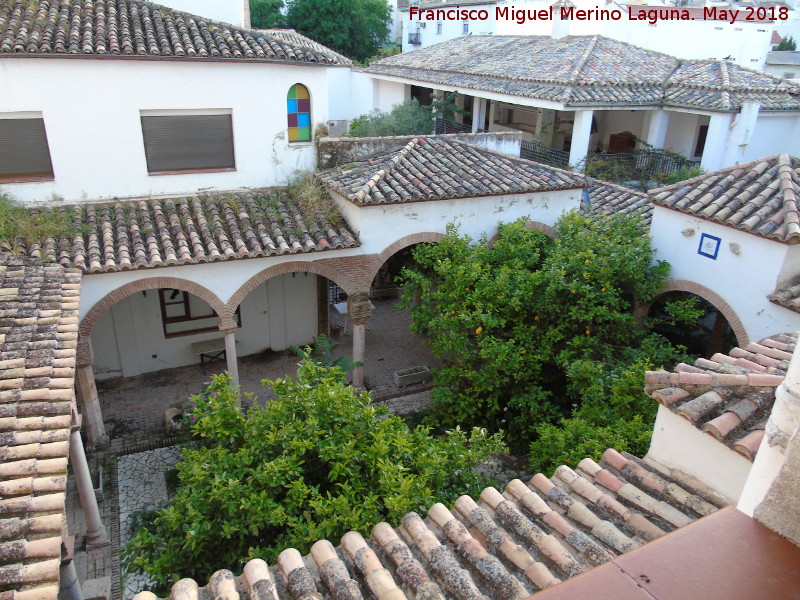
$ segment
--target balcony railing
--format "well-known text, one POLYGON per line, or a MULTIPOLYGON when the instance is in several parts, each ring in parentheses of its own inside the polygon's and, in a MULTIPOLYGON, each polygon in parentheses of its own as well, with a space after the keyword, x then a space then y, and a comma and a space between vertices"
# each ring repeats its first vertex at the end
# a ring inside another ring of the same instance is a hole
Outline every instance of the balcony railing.
POLYGON ((521 141, 520 157, 529 160, 562 168, 569 168, 569 152, 550 147, 535 141, 521 141))
POLYGON ((441 117, 436 117, 435 122, 435 133, 438 134, 463 133, 469 133, 473 131, 471 125, 463 124, 444 119, 441 117))

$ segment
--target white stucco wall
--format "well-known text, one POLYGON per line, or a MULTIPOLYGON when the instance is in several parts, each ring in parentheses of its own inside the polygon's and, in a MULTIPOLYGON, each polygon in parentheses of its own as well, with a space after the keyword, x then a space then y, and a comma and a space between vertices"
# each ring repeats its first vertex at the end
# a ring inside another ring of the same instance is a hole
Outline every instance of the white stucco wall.
POLYGON ((800 314, 771 303, 766 297, 775 290, 786 258, 787 250, 786 245, 725 226, 692 217, 683 213, 657 206, 654 209, 651 230, 656 259, 669 261, 671 267, 670 278, 692 281, 711 289, 727 301, 741 320, 751 341, 757 341, 771 335, 800 329, 800 314), (697 254, 702 232, 722 239, 716 261, 697 254), (684 229, 695 232, 690 236, 683 235, 684 229), (738 245, 738 255, 733 250, 731 244, 738 245))
POLYGON ((700 156, 694 154, 697 140, 699 127, 702 125, 708 125, 709 117, 706 115, 695 114, 686 112, 668 111, 668 124, 664 147, 668 150, 675 152, 692 159, 699 159, 700 156))
POLYGON ((208 19, 220 21, 242 27, 245 26, 244 19, 245 5, 249 0, 160 0, 156 3, 193 14, 202 16, 208 19))
POLYGON ((760 112, 748 144, 742 156, 742 161, 749 161, 780 153, 787 153, 794 156, 800 156, 800 114, 788 115, 760 112))
POLYGON ((410 86, 406 84, 376 79, 373 79, 372 100, 372 108, 367 112, 371 112, 372 109, 377 109, 381 112, 390 112, 393 107, 403 102, 406 98, 410 97, 410 86))
MULTIPOLYGON (((455 20, 431 20, 419 19, 417 13, 412 21, 410 14, 407 9, 400 13, 402 30, 402 52, 408 52, 440 43, 464 35, 486 35, 495 33, 496 26, 495 17, 495 4, 480 4, 464 6, 464 10, 486 11, 489 17, 487 20, 471 20, 467 21, 455 20), (409 33, 420 33, 420 44, 409 44, 409 33), (464 24, 468 26, 468 31, 464 33, 464 24), (438 24, 442 24, 440 33, 438 24)), ((457 9, 456 5, 443 7, 431 5, 430 9, 457 9)))
POLYGON ((288 262, 312 262, 319 259, 340 256, 353 256, 361 253, 359 248, 339 250, 322 253, 307 253, 277 257, 270 257, 171 267, 158 269, 148 269, 87 275, 83 277, 81 286, 80 319, 84 317, 94 305, 108 294, 130 282, 157 277, 173 277, 194 282, 206 288, 224 303, 228 301, 238 289, 254 276, 271 267, 288 262))
POLYGON ((313 143, 287 143, 286 94, 293 83, 302 83, 310 89, 312 101, 312 125, 329 120, 328 68, 270 63, 236 63, 165 60, 0 58, 0 112, 9 115, 21 111, 40 112, 44 120, 56 180, 48 182, 0 184, 0 189, 27 203, 49 201, 54 193, 68 201, 159 194, 175 194, 205 189, 229 189, 245 186, 266 186, 284 183, 298 170, 311 170, 316 162, 313 143), (232 116, 236 170, 232 172, 167 175, 147 175, 139 111, 179 111, 208 109, 231 110, 232 116))
MULTIPOLYGON (((191 344, 200 341, 221 338, 222 334, 218 330, 168 338, 164 336, 157 289, 144 294, 136 293, 115 304, 97 323, 91 334, 94 353, 93 370, 97 379, 136 375, 163 369, 199 363, 199 356, 191 352, 191 344)), ((311 343, 317 332, 316 275, 299 273, 294 278, 290 273, 275 277, 260 285, 247 296, 241 306, 242 327, 236 332, 238 357, 268 350, 284 350, 289 346, 311 343)))
POLYGON ((358 235, 366 254, 379 254, 397 240, 419 232, 445 233, 447 224, 455 223, 460 226, 459 233, 468 235, 476 240, 484 233, 490 238, 497 233, 497 222, 510 222, 522 217, 550 225, 554 224, 563 212, 578 208, 582 190, 567 190, 530 194, 509 195, 473 198, 358 207, 336 194, 331 194, 354 232, 358 235))
POLYGON ((734 505, 739 498, 751 468, 751 463, 746 459, 710 435, 699 430, 687 420, 673 413, 663 406, 659 405, 652 439, 646 458, 653 460, 670 469, 678 469, 698 479, 722 495, 734 505))

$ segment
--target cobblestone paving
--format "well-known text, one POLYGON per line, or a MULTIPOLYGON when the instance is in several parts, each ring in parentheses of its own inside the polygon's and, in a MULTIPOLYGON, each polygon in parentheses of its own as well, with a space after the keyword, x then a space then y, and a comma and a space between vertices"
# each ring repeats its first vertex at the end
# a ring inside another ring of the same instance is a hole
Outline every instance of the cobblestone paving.
MULTIPOLYGON (((122 548, 135 534, 135 530, 132 526, 143 511, 150 511, 166 506, 169 500, 165 477, 165 473, 176 465, 180 459, 181 449, 173 446, 118 457, 117 470, 119 516, 119 543, 122 548)), ((128 600, 148 586, 148 578, 142 574, 123 575, 122 598, 128 600)))
MULTIPOLYGON (((130 577, 122 588, 119 549, 131 536, 129 524, 132 513, 141 509, 150 510, 167 502, 167 493, 164 475, 177 461, 180 452, 175 447, 151 449, 165 437, 164 414, 167 407, 179 404, 198 391, 207 379, 198 364, 134 377, 98 382, 98 390, 106 426, 111 442, 105 452, 89 453, 99 480, 98 463, 103 465, 103 498, 99 504, 102 517, 112 541, 111 545, 87 551, 81 533, 85 528, 74 479, 70 477, 67 505, 70 532, 76 535, 75 562, 80 581, 110 576, 112 599, 127 599, 146 586, 144 580, 130 577)), ((423 336, 410 333, 410 315, 396 307, 397 300, 374 300, 375 310, 366 328, 365 386, 372 391, 374 399, 385 403, 393 413, 408 414, 422 411, 428 403, 430 383, 401 387, 394 385, 393 372, 421 365, 431 368, 439 365, 423 342, 423 336)), ((289 352, 270 352, 239 359, 241 388, 266 401, 270 392, 259 383, 264 378, 274 379, 294 372, 299 358, 289 352)), ((334 358, 352 355, 352 328, 348 322, 347 334, 342 333, 344 318, 332 316, 332 323, 341 331, 330 338, 335 345, 334 358)), ((217 363, 210 373, 224 370, 224 363, 217 363)))

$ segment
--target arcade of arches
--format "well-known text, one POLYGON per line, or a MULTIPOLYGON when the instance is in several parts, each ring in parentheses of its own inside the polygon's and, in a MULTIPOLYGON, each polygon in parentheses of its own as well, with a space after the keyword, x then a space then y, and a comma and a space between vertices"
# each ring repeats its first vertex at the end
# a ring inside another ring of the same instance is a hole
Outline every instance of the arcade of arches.
POLYGON ((112 291, 91 307, 81 321, 77 366, 77 393, 86 424, 88 442, 91 447, 102 447, 108 442, 94 376, 126 376, 199 362, 195 345, 187 342, 192 334, 217 330, 223 335, 216 338, 218 355, 223 356, 234 385, 239 385, 238 357, 271 349, 280 350, 309 343, 320 333, 328 332, 329 311, 335 303, 352 326, 352 360, 363 364, 352 372, 353 386, 364 386, 364 364, 368 359, 364 333, 374 307, 370 300, 399 293, 392 280, 398 269, 398 258, 406 255, 409 247, 422 242, 437 242, 442 235, 433 233, 409 236, 391 245, 379 255, 328 258, 311 261, 290 261, 271 266, 257 273, 242 285, 224 302, 211 290, 187 279, 168 277, 153 277, 133 281, 112 291), (331 299, 330 290, 338 290, 335 302, 331 299), (175 363, 160 366, 167 357, 175 363))

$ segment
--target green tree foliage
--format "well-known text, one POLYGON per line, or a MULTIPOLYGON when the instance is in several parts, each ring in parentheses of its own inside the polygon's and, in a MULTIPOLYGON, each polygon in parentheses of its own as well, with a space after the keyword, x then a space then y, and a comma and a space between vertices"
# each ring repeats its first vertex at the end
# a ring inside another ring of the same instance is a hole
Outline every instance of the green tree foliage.
MULTIPOLYGON (((440 244, 421 245, 413 254, 418 266, 404 270, 406 304, 411 306, 413 330, 428 334, 435 355, 447 358, 445 366, 435 372, 431 406, 434 419, 446 425, 484 426, 492 430, 505 430, 512 448, 522 451, 537 434, 537 425, 567 416, 573 404, 583 399, 570 382, 570 368, 577 360, 588 360, 615 366, 631 358, 625 349, 641 347, 647 335, 638 328, 632 313, 633 299, 647 300, 657 292, 668 274, 668 263, 653 264, 650 242, 634 219, 620 218, 605 222, 591 221, 574 213, 562 217, 555 227, 560 237, 554 241, 536 230, 527 229, 522 221, 500 226, 498 239, 490 246, 484 238, 476 243, 451 226, 440 244)), ((660 337, 650 345, 670 347, 660 337)))
POLYGON ((371 113, 357 117, 350 124, 349 135, 353 137, 369 137, 423 134, 427 135, 433 133, 434 125, 430 107, 420 105, 417 99, 413 98, 405 101, 401 104, 396 105, 389 113, 382 113, 376 109, 371 113))
POLYGON ((349 530, 367 531, 381 520, 396 522, 409 511, 424 511, 436 501, 450 503, 463 493, 477 494, 488 482, 472 469, 488 456, 504 449, 499 438, 477 429, 468 434, 458 428, 434 439, 423 426, 410 431, 401 418, 388 415, 385 407, 371 405, 369 396, 347 385, 342 371, 335 367, 325 367, 307 357, 301 363, 296 377, 263 382, 274 389, 279 399, 252 408, 245 416, 236 405, 237 396, 227 376, 215 376, 204 392, 192 399, 197 403, 192 432, 205 443, 185 449, 178 470, 179 486, 170 506, 160 511, 152 524, 140 530, 124 551, 129 572, 145 572, 165 587, 182 576, 204 581, 219 567, 240 571, 245 561, 256 556, 272 562, 284 548, 295 547, 305 553, 318 538, 336 540, 349 530))
POLYGON ((363 61, 375 55, 378 49, 386 40, 389 30, 391 12, 386 0, 289 0, 287 18, 288 25, 304 35, 354 60, 363 61))
POLYGON ((446 120, 454 121, 457 115, 461 115, 465 117, 471 116, 471 113, 459 106, 457 102, 458 92, 445 92, 442 96, 434 95, 432 99, 431 109, 434 118, 440 117, 446 120))
POLYGON ((777 51, 797 51, 797 46, 796 42, 792 36, 787 36, 781 40, 777 47, 777 51))
POLYGON ((285 27, 285 19, 281 10, 284 6, 283 0, 249 0, 250 14, 251 24, 253 28, 262 29, 276 28, 285 27))

